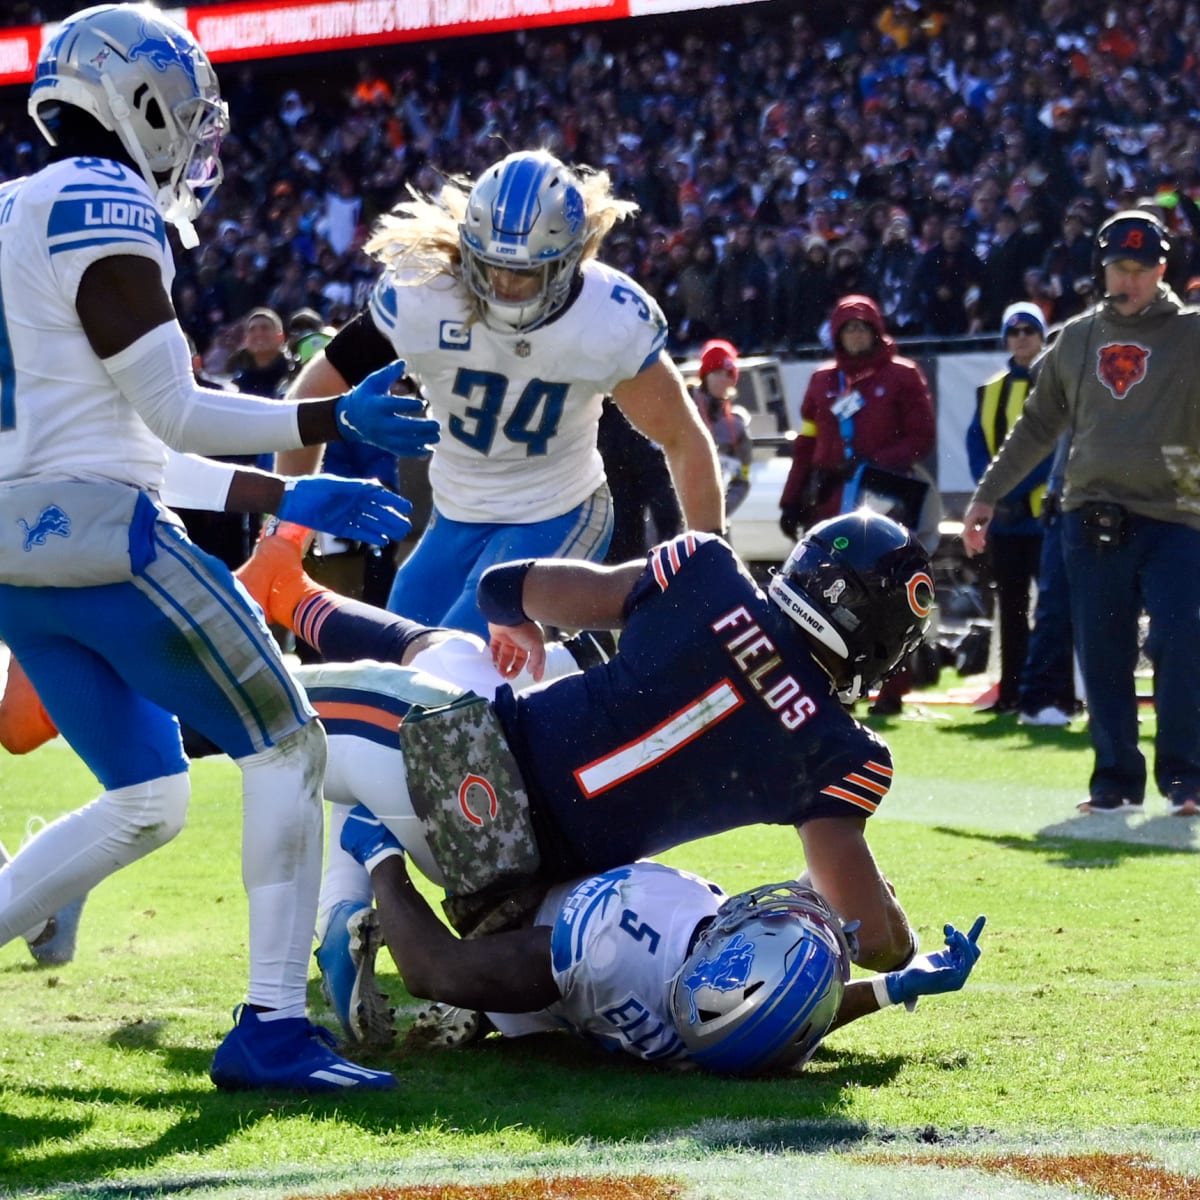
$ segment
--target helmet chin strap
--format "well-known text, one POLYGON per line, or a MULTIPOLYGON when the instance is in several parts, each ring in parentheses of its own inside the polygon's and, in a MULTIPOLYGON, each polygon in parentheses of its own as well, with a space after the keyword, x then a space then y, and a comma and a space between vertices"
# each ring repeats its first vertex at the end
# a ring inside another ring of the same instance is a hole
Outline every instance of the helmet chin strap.
POLYGON ((174 211, 180 204, 180 200, 175 191, 168 185, 163 185, 157 190, 156 203, 165 220, 174 226, 178 234, 182 248, 193 249, 199 244, 199 238, 194 226, 189 218, 174 211))

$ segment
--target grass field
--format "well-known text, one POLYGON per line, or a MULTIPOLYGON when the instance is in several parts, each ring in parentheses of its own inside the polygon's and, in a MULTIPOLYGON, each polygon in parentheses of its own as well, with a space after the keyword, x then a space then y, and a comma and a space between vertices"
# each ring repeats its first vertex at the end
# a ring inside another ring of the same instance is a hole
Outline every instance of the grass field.
MULTIPOLYGON (((197 763, 189 828, 170 846, 108 881, 88 899, 76 962, 53 973, 34 967, 21 941, 0 950, 0 1195, 85 1197, 212 1196, 573 1197, 1029 1197, 1200 1198, 1200 936, 1200 821, 1165 817, 1161 798, 1149 797, 1145 816, 1077 817, 1072 806, 1084 793, 1091 756, 1083 730, 1026 730, 961 709, 932 708, 880 723, 897 757, 897 785, 870 829, 871 843, 929 948, 940 941, 942 924, 988 914, 983 959, 963 994, 923 1000, 915 1015, 893 1009, 832 1034, 803 1075, 742 1082, 666 1071, 603 1055, 560 1035, 441 1052, 404 1045, 371 1061, 397 1070, 402 1088, 388 1097, 221 1096, 207 1080, 208 1063, 245 985, 245 903, 239 880, 237 772, 226 762, 197 763)), ((0 761, 0 838, 15 848, 28 813, 54 816, 92 794, 87 773, 59 742, 30 757, 0 761)), ((682 848, 668 857, 735 890, 799 871, 799 843, 789 831, 756 828, 682 848)), ((415 1009, 385 962, 383 977, 406 1024, 415 1009)), ((312 1007, 323 1011, 314 975, 312 1007)))

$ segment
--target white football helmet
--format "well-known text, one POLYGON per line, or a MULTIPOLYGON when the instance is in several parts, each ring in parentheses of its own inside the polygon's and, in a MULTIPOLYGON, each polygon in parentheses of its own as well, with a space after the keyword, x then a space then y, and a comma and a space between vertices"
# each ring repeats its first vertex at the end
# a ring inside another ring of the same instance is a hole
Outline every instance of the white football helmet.
POLYGON ((669 994, 673 1021, 694 1062, 716 1073, 742 1074, 800 1066, 808 1060, 836 1017, 849 976, 853 952, 847 930, 818 893, 791 881, 762 887, 726 899, 710 925, 704 929, 673 981, 669 994))
POLYGON ((584 247, 587 208, 574 173, 547 151, 513 153, 489 169, 474 185, 468 197, 466 214, 459 228, 465 285, 480 301, 484 323, 503 332, 528 331, 544 323, 567 302, 584 247), (512 274, 496 278, 491 274, 496 268, 512 274))
POLYGON ((193 36, 149 4, 108 4, 82 10, 64 22, 39 55, 28 104, 29 113, 48 142, 57 147, 56 108, 62 104, 77 106, 119 137, 151 189, 164 219, 175 224, 185 245, 197 244, 191 224, 221 181, 220 141, 228 126, 227 108, 220 98, 218 81, 209 59, 193 36))

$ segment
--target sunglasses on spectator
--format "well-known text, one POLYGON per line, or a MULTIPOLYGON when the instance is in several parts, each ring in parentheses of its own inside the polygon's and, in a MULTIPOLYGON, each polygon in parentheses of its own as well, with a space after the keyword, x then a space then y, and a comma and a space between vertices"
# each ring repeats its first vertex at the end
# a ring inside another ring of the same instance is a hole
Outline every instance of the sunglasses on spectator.
POLYGON ((1040 331, 1035 326, 1022 324, 1009 327, 1006 331, 1006 336, 1022 335, 1029 336, 1040 336, 1040 331))

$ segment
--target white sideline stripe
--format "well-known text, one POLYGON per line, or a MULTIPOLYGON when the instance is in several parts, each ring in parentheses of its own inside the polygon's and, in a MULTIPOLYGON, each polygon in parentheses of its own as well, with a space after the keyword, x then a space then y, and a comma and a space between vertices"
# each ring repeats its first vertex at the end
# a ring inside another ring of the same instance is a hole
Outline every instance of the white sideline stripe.
POLYGON ((591 797, 624 779, 646 769, 667 757, 711 725, 715 724, 742 704, 739 695, 728 682, 723 682, 643 737, 580 769, 575 775, 586 797, 591 797))

